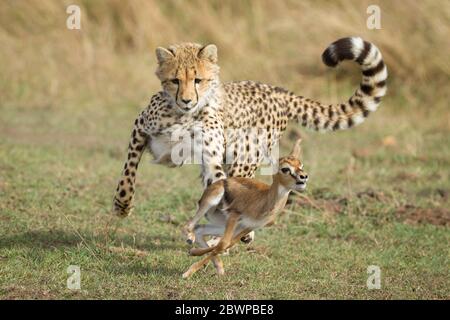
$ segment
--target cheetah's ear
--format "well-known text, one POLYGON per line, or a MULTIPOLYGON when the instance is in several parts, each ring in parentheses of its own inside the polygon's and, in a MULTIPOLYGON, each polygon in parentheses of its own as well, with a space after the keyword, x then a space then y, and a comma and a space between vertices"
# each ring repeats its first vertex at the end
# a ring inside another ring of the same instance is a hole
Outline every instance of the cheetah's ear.
POLYGON ((299 138, 294 145, 294 146, 292 150, 290 155, 296 158, 298 158, 300 157, 301 147, 301 142, 302 140, 303 139, 299 138))
POLYGON ((198 56, 201 59, 205 59, 213 63, 217 63, 218 59, 217 48, 214 44, 209 44, 200 49, 198 56))
POLYGON ((169 59, 174 58, 174 54, 170 51, 162 47, 158 47, 156 50, 156 56, 159 64, 161 64, 163 63, 169 59))

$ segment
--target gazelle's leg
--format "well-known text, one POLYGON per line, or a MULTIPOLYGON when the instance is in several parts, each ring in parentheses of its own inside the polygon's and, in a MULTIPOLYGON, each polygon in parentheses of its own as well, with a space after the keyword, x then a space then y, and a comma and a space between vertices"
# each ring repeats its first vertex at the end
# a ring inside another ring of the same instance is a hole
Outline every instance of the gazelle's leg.
MULTIPOLYGON (((261 156, 262 152, 253 155, 256 162, 249 161, 249 163, 240 163, 239 161, 241 158, 241 151, 237 151, 237 155, 235 157, 235 161, 228 169, 227 175, 230 177, 234 177, 238 176, 241 177, 254 178, 256 170, 259 166, 262 160, 261 156)), ((249 244, 254 241, 255 236, 255 232, 251 230, 251 232, 242 237, 241 241, 246 244, 249 244)), ((250 151, 256 152, 256 149, 250 151)), ((213 243, 207 243, 211 245, 213 243)))
POLYGON ((195 215, 192 219, 187 222, 183 228, 183 232, 185 233, 186 237, 186 241, 188 244, 192 244, 197 241, 196 240, 196 227, 198 227, 197 223, 199 222, 212 207, 210 206, 205 206, 207 205, 201 206, 199 204, 199 207, 195 215))
POLYGON ((190 254, 196 256, 205 254, 214 250, 216 253, 220 253, 225 250, 228 246, 232 238, 240 215, 234 212, 229 215, 223 235, 220 241, 216 246, 207 248, 193 248, 190 250, 190 254))
POLYGON ((222 253, 224 251, 232 246, 235 242, 232 241, 235 239, 239 239, 243 236, 247 234, 252 229, 246 229, 242 231, 238 231, 236 237, 235 234, 236 228, 240 214, 236 213, 232 213, 228 219, 227 225, 225 229, 224 235, 219 243, 214 249, 213 253, 218 254, 222 253))
POLYGON ((229 248, 230 248, 236 244, 237 242, 242 241, 242 238, 246 236, 248 234, 254 231, 251 230, 253 229, 247 228, 243 230, 238 232, 231 241, 229 248))
MULTIPOLYGON (((218 256, 214 256, 213 258, 212 256, 212 261, 215 267, 216 271, 218 275, 223 275, 224 273, 223 263, 220 257, 218 256)), ((205 239, 206 235, 204 236, 197 237, 197 243, 198 243, 204 248, 208 247, 208 245, 205 239)))
POLYGON ((195 241, 195 236, 193 232, 195 226, 201 219, 205 214, 209 212, 213 212, 222 199, 224 194, 224 183, 218 183, 210 186, 206 189, 201 199, 199 200, 197 213, 195 215, 192 219, 188 221, 183 230, 187 233, 187 242, 191 244, 195 241))
MULTIPOLYGON (((223 213, 219 211, 214 211, 216 212, 208 212, 207 217, 210 224, 215 225, 221 225, 225 226, 227 221, 227 217, 223 215, 223 213)), ((208 247, 212 247, 216 246, 219 242, 223 234, 223 232, 219 233, 221 234, 214 234, 212 233, 208 235, 212 236, 207 240, 208 247)), ((228 254, 228 252, 224 252, 221 254, 228 254)))
MULTIPOLYGON (((222 249, 219 246, 211 248, 207 248, 208 252, 212 251, 210 254, 201 260, 195 263, 183 274, 183 278, 189 278, 192 274, 196 272, 203 266, 209 262, 209 260, 214 259, 220 263, 220 266, 216 266, 217 271, 220 276, 224 273, 223 264, 221 260, 218 255, 222 249), (219 271, 219 267, 223 271, 221 272, 219 271)), ((240 241, 241 237, 249 233, 253 229, 246 228, 236 234, 233 238, 229 240, 228 245, 224 248, 226 249, 231 247, 235 244, 240 241)), ((226 239, 224 234, 223 240, 228 241, 228 236, 226 239)), ((225 242, 220 241, 223 243, 225 242)), ((226 235, 229 236, 229 234, 226 235)))
POLYGON ((221 276, 224 275, 225 271, 224 272, 224 267, 222 259, 221 260, 220 256, 217 255, 212 257, 212 261, 216 269, 217 274, 221 276))
MULTIPOLYGON (((228 218, 226 226, 225 231, 221 240, 217 246, 212 248, 198 249, 207 252, 213 251, 212 253, 198 262, 193 264, 183 275, 183 278, 186 278, 190 276, 194 273, 198 271, 201 267, 210 261, 213 257, 222 252, 224 248, 227 248, 231 241, 240 215, 236 212, 232 212, 228 218)), ((191 251, 195 249, 191 249, 191 251)))
MULTIPOLYGON (((253 230, 249 228, 245 228, 247 229, 240 230, 237 232, 235 232, 235 234, 230 242, 227 247, 226 246, 223 250, 229 249, 230 248, 234 245, 243 237, 247 234, 253 230)), ((217 249, 217 246, 211 247, 203 247, 202 245, 202 248, 194 248, 190 250, 190 254, 194 256, 204 255, 205 254, 212 251, 217 249)), ((205 235, 209 235, 211 234, 205 232, 204 236, 205 235)))
POLYGON ((199 261, 191 265, 191 266, 182 276, 183 278, 187 278, 189 277, 196 272, 202 267, 210 261, 208 260, 211 260, 213 256, 213 254, 210 254, 199 261))
POLYGON ((195 253, 197 249, 198 250, 210 250, 205 252, 205 253, 211 251, 215 246, 210 247, 208 242, 203 239, 207 236, 221 236, 224 234, 225 230, 225 226, 223 225, 203 224, 205 225, 196 225, 195 228, 195 241, 199 244, 201 248, 194 248, 190 250, 190 254, 195 253))
POLYGON ((196 242, 200 245, 200 246, 205 248, 209 246, 207 242, 204 238, 207 236, 221 236, 224 234, 225 230, 225 225, 203 224, 201 225, 196 225, 194 229, 196 242))
MULTIPOLYGON (((219 236, 223 235, 225 229, 225 225, 217 225, 207 224, 205 225, 196 225, 195 230, 195 239, 196 243, 198 243, 201 248, 208 248, 209 246, 205 238, 205 237, 210 236, 219 236)), ((220 275, 224 275, 223 262, 218 256, 212 258, 212 261, 215 267, 218 274, 220 275)))
POLYGON ((252 231, 248 233, 241 238, 243 239, 240 239, 243 243, 248 244, 249 244, 254 241, 255 236, 255 232, 253 231, 252 231))

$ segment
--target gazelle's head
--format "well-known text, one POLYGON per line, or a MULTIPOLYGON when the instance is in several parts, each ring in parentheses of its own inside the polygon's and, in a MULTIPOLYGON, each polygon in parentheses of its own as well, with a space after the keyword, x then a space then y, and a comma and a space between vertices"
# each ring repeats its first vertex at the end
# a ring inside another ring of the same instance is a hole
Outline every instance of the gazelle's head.
POLYGON ((300 155, 301 149, 300 145, 301 143, 301 139, 298 139, 295 144, 291 152, 288 156, 280 158, 279 161, 279 166, 277 175, 280 183, 287 189, 300 191, 306 189, 306 184, 308 180, 308 175, 303 169, 303 164, 300 159, 300 155))
POLYGON ((182 43, 184 44, 173 45, 167 48, 158 47, 156 50, 156 55, 158 62, 158 67, 156 71, 156 76, 160 79, 162 87, 165 93, 171 98, 173 107, 177 108, 180 113, 191 113, 195 112, 204 106, 207 102, 210 95, 219 84, 219 67, 217 63, 217 47, 212 44, 204 46, 192 43, 182 43))

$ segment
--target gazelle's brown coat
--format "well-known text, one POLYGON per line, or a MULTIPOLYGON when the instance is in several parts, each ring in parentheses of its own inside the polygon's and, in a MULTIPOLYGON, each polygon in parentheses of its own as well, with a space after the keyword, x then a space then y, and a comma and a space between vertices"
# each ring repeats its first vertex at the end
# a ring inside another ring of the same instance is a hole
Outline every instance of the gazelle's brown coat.
POLYGON ((199 207, 194 218, 188 222, 185 228, 189 243, 195 241, 203 248, 194 248, 190 250, 191 255, 201 255, 211 252, 207 257, 192 265, 182 277, 189 277, 210 260, 214 261, 218 274, 224 274, 223 265, 218 255, 233 245, 249 232, 273 223, 277 213, 284 209, 290 190, 304 190, 309 176, 303 171, 303 166, 299 158, 301 140, 298 140, 289 156, 280 159, 278 171, 273 177, 273 181, 270 186, 254 179, 235 177, 217 181, 208 187, 204 192, 199 202, 199 207), (221 236, 221 240, 216 246, 208 247, 205 241, 205 236, 221 236), (206 225, 197 225, 198 221, 205 215, 211 223, 206 225))

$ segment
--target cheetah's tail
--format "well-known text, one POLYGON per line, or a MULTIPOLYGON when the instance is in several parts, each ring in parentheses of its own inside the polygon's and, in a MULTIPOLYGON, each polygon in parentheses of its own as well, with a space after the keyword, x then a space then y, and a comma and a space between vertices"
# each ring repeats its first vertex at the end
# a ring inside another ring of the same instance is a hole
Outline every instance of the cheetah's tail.
POLYGON ((332 43, 322 54, 322 60, 327 66, 334 67, 344 60, 352 60, 357 62, 361 66, 362 72, 362 80, 359 87, 353 95, 345 103, 327 105, 300 97, 291 98, 288 102, 289 117, 298 120, 302 125, 311 129, 322 131, 335 130, 343 130, 362 123, 369 114, 377 110, 382 98, 385 94, 387 89, 386 84, 386 80, 388 75, 386 66, 383 61, 382 56, 378 48, 373 44, 358 37, 346 37, 338 40, 332 43))

